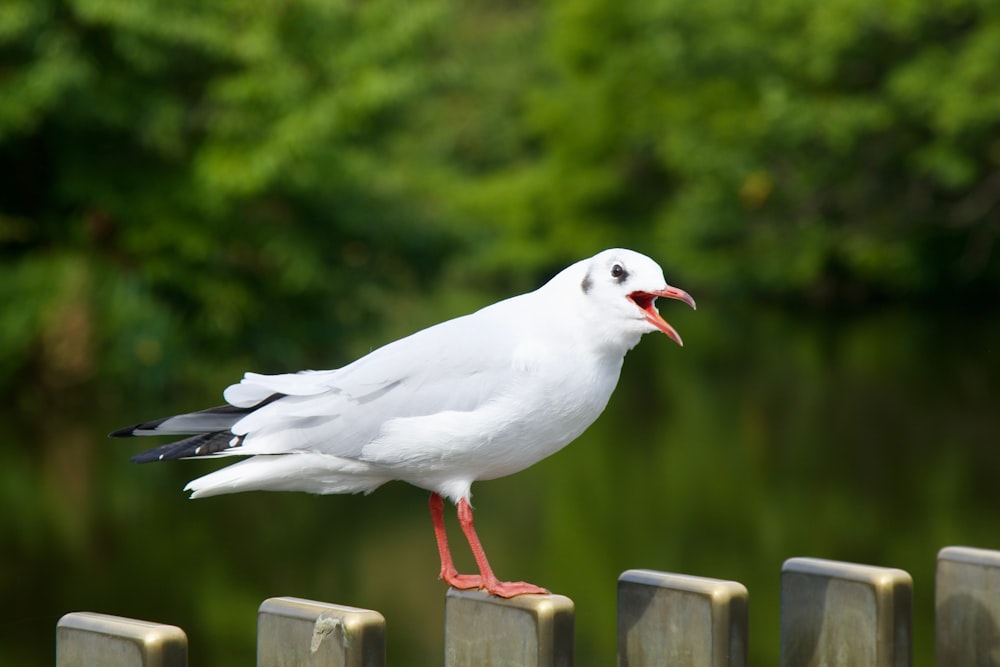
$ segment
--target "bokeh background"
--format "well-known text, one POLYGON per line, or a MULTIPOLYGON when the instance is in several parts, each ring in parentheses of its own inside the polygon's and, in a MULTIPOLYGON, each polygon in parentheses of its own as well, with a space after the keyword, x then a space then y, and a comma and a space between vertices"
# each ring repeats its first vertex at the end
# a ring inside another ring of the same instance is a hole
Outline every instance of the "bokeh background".
POLYGON ((571 447, 518 476, 476 485, 477 525, 500 576, 537 582, 576 600, 578 664, 608 665, 615 659, 615 579, 624 568, 652 568, 742 581, 751 591, 751 662, 777 662, 779 571, 785 557, 814 556, 902 567, 915 576, 916 665, 932 664, 933 558, 949 543, 1000 549, 1000 313, 1000 4, 992 0, 768 0, 565 0, 554 2, 263 0, 4 0, 0 13, 0 664, 52 665, 55 622, 68 611, 90 610, 179 624, 190 634, 192 665, 253 665, 256 608, 266 596, 291 595, 378 609, 388 617, 390 664, 442 664, 443 597, 424 491, 392 483, 368 498, 255 493, 189 502, 180 487, 214 467, 210 461, 136 466, 127 457, 156 441, 107 441, 105 433, 128 423, 215 404, 241 373, 336 367, 391 339, 538 285, 562 266, 609 246, 629 246, 659 260, 669 280, 698 298, 697 313, 671 301, 659 307, 684 336, 686 348, 650 335, 631 353, 607 414, 571 447))

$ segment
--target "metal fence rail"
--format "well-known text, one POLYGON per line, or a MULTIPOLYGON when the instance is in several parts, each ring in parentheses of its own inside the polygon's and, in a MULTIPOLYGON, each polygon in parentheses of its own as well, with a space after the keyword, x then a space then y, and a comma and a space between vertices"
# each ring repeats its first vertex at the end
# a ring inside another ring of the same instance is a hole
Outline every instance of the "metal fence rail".
MULTIPOLYGON (((903 570, 808 558, 791 558, 783 564, 781 582, 781 666, 901 667, 912 664, 912 579, 903 570)), ((743 667, 747 664, 748 592, 737 582, 643 570, 628 570, 618 580, 618 662, 619 667, 674 666, 743 667)), ((574 608, 571 599, 558 595, 532 595, 503 600, 478 592, 448 590, 445 614, 445 662, 448 667, 567 666, 573 663, 574 608)), ((385 621, 379 612, 288 597, 266 599, 258 611, 257 667, 385 667, 385 621)), ((942 667, 957 665, 994 665, 1000 663, 1000 552, 949 546, 938 552, 935 609, 936 664, 942 667)), ((187 637, 178 627, 87 612, 64 615, 57 625, 57 667, 181 667, 187 665, 187 637)))

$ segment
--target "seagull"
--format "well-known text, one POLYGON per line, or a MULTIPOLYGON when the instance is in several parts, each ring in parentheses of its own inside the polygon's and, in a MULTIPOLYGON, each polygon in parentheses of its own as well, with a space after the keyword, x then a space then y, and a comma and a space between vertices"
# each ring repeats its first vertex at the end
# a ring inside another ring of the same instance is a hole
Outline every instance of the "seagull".
POLYGON ((187 435, 184 439, 162 445, 131 457, 137 463, 193 458, 249 457, 191 481, 185 488, 195 498, 254 490, 307 492, 316 494, 369 493, 388 481, 401 480, 430 492, 430 512, 441 563, 440 578, 455 589, 481 589, 500 597, 547 593, 547 589, 525 582, 500 581, 493 572, 473 525, 471 483, 516 473, 557 452, 583 433, 603 412, 618 381, 624 357, 644 334, 660 331, 682 346, 680 334, 660 316, 655 304, 658 296, 696 305, 689 293, 667 284, 659 264, 638 252, 612 248, 568 266, 539 288, 430 327, 390 343, 338 369, 267 375, 249 372, 223 392, 226 405, 137 424, 112 432, 111 437, 187 435), (474 556, 479 574, 459 574, 452 560, 444 522, 444 498, 456 504, 458 521, 474 556))

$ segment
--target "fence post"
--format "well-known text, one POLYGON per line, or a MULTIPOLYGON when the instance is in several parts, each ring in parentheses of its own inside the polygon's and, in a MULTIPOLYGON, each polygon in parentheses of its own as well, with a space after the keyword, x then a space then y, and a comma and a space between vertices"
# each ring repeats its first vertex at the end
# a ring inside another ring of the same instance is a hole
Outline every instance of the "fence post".
POLYGON ((939 550, 937 562, 935 601, 935 653, 937 665, 996 665, 1000 637, 1000 552, 966 547, 947 547, 939 550))
POLYGON ((290 597, 279 597, 265 600, 260 606, 258 612, 257 667, 283 667, 287 665, 318 667, 385 667, 385 621, 382 615, 374 611, 290 597))
POLYGON ((618 667, 643 667, 655 665, 703 665, 707 667, 743 667, 747 664, 748 610, 748 593, 745 587, 737 582, 645 570, 634 569, 623 572, 618 581, 618 667))
POLYGON ((445 667, 483 667, 515 665, 527 667, 569 667, 573 662, 574 622, 574 606, 572 600, 562 595, 523 595, 508 599, 497 598, 481 591, 461 591, 449 588, 446 598, 445 621, 445 667))
POLYGON ((791 558, 783 564, 781 582, 781 663, 782 667, 833 666, 909 667, 912 663, 912 579, 908 573, 900 569, 869 566, 810 558, 791 558))
POLYGON ((90 612, 75 612, 64 615, 57 623, 56 652, 56 667, 91 667, 98 664, 104 667, 187 667, 187 638, 182 629, 173 626, 90 612))

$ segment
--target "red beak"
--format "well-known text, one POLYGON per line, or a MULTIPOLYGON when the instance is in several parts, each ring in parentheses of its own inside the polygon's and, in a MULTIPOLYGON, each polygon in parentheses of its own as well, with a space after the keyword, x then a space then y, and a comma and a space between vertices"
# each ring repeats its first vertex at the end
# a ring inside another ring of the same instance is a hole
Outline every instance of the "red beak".
POLYGON ((647 321, 655 326, 678 344, 683 346, 683 342, 680 336, 674 328, 661 317, 655 306, 655 298, 662 297, 679 300, 688 304, 692 309, 696 309, 696 304, 693 298, 683 290, 667 285, 664 289, 650 292, 639 291, 628 295, 629 299, 643 311, 647 321))

